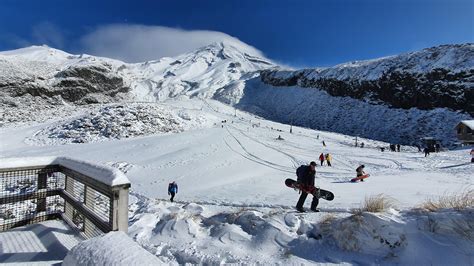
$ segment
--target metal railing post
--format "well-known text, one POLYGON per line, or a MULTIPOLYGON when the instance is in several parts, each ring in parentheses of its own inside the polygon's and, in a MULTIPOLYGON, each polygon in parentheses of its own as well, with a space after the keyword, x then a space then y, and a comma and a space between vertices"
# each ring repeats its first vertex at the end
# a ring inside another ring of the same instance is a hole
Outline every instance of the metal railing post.
POLYGON ((47 173, 43 173, 42 172, 38 173, 38 182, 37 180, 38 188, 37 192, 45 192, 40 194, 44 195, 37 199, 36 212, 36 213, 40 213, 41 212, 46 211, 46 191, 45 191, 47 187, 47 173))
POLYGON ((128 199, 129 187, 120 186, 118 187, 114 187, 113 190, 112 207, 111 205, 112 211, 112 231, 122 231, 126 233, 128 232, 128 199))
MULTIPOLYGON (((71 204, 66 201, 65 202, 64 211, 64 215, 71 221, 73 221, 73 212, 74 208, 71 204)), ((66 175, 65 178, 65 191, 73 195, 74 179, 66 175)))

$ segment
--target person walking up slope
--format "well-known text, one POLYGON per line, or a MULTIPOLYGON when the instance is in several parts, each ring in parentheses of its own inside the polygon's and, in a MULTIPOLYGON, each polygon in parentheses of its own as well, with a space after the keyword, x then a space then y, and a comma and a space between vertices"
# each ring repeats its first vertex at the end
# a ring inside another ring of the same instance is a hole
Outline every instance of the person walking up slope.
POLYGON ((169 182, 168 191, 168 195, 171 195, 170 201, 173 202, 175 195, 176 194, 178 193, 178 186, 176 182, 174 181, 170 183, 169 182))
MULTIPOLYGON (((297 178, 297 182, 303 186, 308 187, 314 187, 315 183, 315 172, 316 164, 313 160, 309 165, 302 165, 296 170, 297 178)), ((308 193, 301 190, 301 195, 297 203, 296 208, 298 212, 305 212, 303 206, 308 194, 308 193)), ((319 201, 318 197, 314 196, 311 205, 311 210, 315 212, 319 212, 317 208, 319 201)))
POLYGON ((323 153, 321 153, 319 157, 319 158, 321 165, 322 167, 325 160, 325 157, 323 153))
POLYGON ((327 164, 327 165, 331 167, 332 166, 331 163, 332 157, 328 152, 325 157, 327 164))

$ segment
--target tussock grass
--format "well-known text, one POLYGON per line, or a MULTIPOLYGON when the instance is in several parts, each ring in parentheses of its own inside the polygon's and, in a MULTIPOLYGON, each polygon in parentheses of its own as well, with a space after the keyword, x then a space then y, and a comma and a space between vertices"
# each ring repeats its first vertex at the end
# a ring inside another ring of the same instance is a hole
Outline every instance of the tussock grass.
POLYGON ((353 214, 355 215, 359 215, 363 213, 364 212, 368 212, 375 213, 382 212, 386 210, 395 206, 395 200, 392 198, 386 195, 382 194, 376 194, 378 195, 373 195, 365 198, 364 202, 362 204, 361 208, 360 208, 353 210, 353 214))
POLYGON ((474 208, 474 189, 466 189, 460 193, 448 194, 433 199, 429 199, 423 203, 420 207, 421 209, 426 211, 435 212, 441 209, 453 209, 459 211, 464 210, 470 208, 474 208))

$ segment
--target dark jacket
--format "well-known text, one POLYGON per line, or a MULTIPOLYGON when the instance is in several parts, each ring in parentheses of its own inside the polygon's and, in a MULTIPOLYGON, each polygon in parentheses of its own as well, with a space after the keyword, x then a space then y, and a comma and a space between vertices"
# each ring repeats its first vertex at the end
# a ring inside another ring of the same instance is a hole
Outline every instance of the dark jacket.
POLYGON ((314 186, 315 182, 315 174, 316 172, 311 170, 311 167, 307 165, 302 165, 297 169, 297 173, 298 181, 299 182, 305 185, 309 185, 314 186))
POLYGON ((168 193, 178 193, 178 185, 175 183, 169 183, 168 189, 168 193))

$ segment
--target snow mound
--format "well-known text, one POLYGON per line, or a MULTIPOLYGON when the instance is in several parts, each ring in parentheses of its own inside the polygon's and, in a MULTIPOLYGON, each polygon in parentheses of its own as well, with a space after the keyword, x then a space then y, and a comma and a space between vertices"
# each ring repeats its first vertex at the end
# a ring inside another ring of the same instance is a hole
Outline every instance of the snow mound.
POLYGON ((165 263, 170 264, 217 264, 228 263, 251 264, 304 264, 319 263, 394 264, 402 264, 413 265, 426 263, 440 265, 451 264, 455 265, 468 264, 474 256, 474 252, 471 248, 473 239, 472 228, 474 216, 471 209, 461 212, 450 210, 433 213, 414 211, 398 211, 390 209, 382 213, 361 212, 352 214, 347 212, 315 213, 300 214, 276 207, 242 208, 237 207, 188 203, 171 203, 137 196, 137 200, 131 206, 129 236, 165 263), (453 253, 460 256, 444 256, 453 253))
POLYGON ((70 250, 64 260, 62 265, 157 265, 161 263, 159 259, 146 251, 124 233, 122 232, 111 232, 103 236, 87 240, 80 243, 70 250))
POLYGON ((160 133, 178 133, 190 129, 205 127, 212 124, 212 118, 196 111, 182 110, 171 110, 167 107, 154 104, 125 104, 117 105, 105 106, 96 111, 93 111, 83 116, 58 125, 54 125, 43 129, 36 133, 33 137, 28 139, 28 143, 33 144, 47 145, 77 143, 87 143, 115 139, 122 139, 155 134, 160 133))

